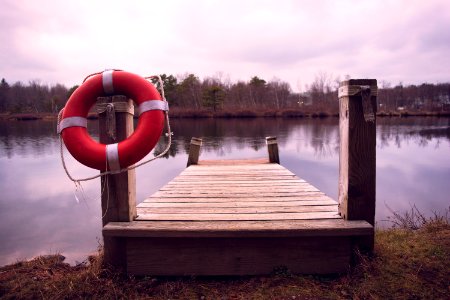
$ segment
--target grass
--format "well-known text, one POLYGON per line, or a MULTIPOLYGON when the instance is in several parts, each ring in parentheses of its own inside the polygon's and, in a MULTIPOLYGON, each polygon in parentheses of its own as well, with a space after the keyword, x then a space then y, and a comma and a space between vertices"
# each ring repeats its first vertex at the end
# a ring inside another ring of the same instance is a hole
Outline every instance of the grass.
POLYGON ((287 270, 278 270, 270 276, 211 278, 178 278, 132 277, 111 270, 102 266, 102 254, 91 256, 85 264, 73 267, 63 262, 63 258, 59 255, 40 257, 0 268, 0 298, 5 299, 29 298, 56 299, 90 298, 97 299, 139 298, 160 299, 448 299, 450 291, 450 225, 448 212, 443 216, 436 215, 427 219, 413 207, 411 212, 402 215, 396 214, 391 218, 395 227, 376 231, 374 256, 370 257, 360 255, 360 263, 346 273, 333 276, 315 276, 293 275, 287 270))

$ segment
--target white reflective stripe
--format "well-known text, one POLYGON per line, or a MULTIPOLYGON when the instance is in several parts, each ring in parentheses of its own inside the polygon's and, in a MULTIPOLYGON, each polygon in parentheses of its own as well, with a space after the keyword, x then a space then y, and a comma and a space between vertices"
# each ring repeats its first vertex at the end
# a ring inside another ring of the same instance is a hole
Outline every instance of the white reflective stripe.
POLYGON ((112 144, 106 145, 106 155, 108 163, 109 169, 111 171, 118 171, 121 169, 119 159, 118 147, 118 143, 114 143, 116 144, 112 144))
POLYGON ((57 128, 57 133, 60 134, 65 128, 72 127, 87 127, 87 119, 83 117, 77 117, 69 117, 62 119, 57 128))
POLYGON ((107 70, 102 73, 102 77, 103 89, 106 94, 112 94, 114 93, 113 78, 113 70, 107 70))
POLYGON ((138 108, 139 110, 139 115, 147 111, 154 110, 158 110, 167 111, 169 110, 168 103, 167 101, 157 100, 148 100, 146 101, 141 103, 138 108))

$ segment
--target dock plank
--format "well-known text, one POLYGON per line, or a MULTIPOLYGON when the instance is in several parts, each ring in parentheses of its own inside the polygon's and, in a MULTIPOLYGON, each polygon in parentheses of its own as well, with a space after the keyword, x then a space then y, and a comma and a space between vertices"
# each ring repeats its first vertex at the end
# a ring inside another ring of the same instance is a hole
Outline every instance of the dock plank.
POLYGON ((203 206, 198 206, 194 208, 190 207, 153 207, 141 208, 140 212, 144 214, 149 214, 153 213, 162 214, 250 214, 273 213, 292 213, 315 212, 327 212, 336 211, 338 205, 305 206, 270 206, 248 207, 217 207, 213 204, 208 203, 204 203, 203 206))
POLYGON ((294 238, 280 238, 272 239, 248 237, 244 239, 240 238, 213 238, 203 239, 181 238, 137 238, 129 239, 127 246, 128 258, 127 269, 130 274, 143 275, 152 274, 158 276, 172 276, 176 274, 184 276, 200 275, 252 275, 269 274, 281 266, 293 273, 301 273, 318 274, 343 272, 347 271, 350 262, 351 244, 349 237, 329 237, 320 240, 314 237, 294 238))
POLYGON ((213 192, 207 193, 198 192, 194 193, 180 193, 182 192, 172 193, 157 192, 152 196, 159 197, 168 199, 171 198, 219 198, 247 198, 249 197, 254 198, 257 196, 261 198, 270 198, 275 199, 284 197, 288 198, 296 196, 302 197, 315 196, 319 197, 326 194, 316 191, 304 191, 306 192, 288 193, 277 193, 265 192, 249 194, 244 192, 240 193, 232 193, 226 192, 222 193, 218 192, 214 193, 213 192))
POLYGON ((129 237, 186 237, 199 238, 222 237, 237 237, 241 238, 250 237, 298 237, 311 236, 315 237, 334 236, 354 236, 369 235, 373 234, 373 227, 365 221, 346 221, 342 219, 324 219, 320 220, 296 220, 248 221, 232 222, 226 221, 204 222, 176 221, 145 221, 123 222, 112 222, 106 225, 103 230, 104 234, 108 236, 129 237))
POLYGON ((303 206, 309 206, 332 205, 337 205, 336 201, 325 199, 326 200, 284 201, 269 201, 224 201, 220 202, 213 199, 205 198, 204 201, 197 202, 193 202, 181 201, 187 199, 179 199, 181 200, 176 202, 174 201, 169 202, 165 199, 160 202, 146 200, 138 205, 139 208, 154 207, 156 208, 161 207, 181 207, 179 208, 188 207, 205 207, 206 204, 209 207, 222 207, 226 208, 235 207, 270 207, 274 206, 278 207, 280 206, 285 207, 296 206, 294 207, 303 206))
POLYGON ((151 197, 146 199, 143 203, 194 203, 213 202, 218 203, 222 202, 224 203, 247 202, 279 202, 288 203, 286 202, 301 201, 308 201, 331 200, 323 194, 318 194, 302 195, 298 196, 282 197, 274 198, 276 197, 238 197, 240 198, 232 197, 217 197, 213 198, 203 197, 194 198, 184 197, 172 197, 174 198, 166 197, 151 197))
POLYGON ((325 212, 314 212, 292 213, 262 213, 254 214, 232 213, 219 213, 197 214, 184 214, 180 213, 162 214, 145 212, 140 209, 136 218, 137 221, 163 221, 167 220, 176 221, 225 221, 258 220, 262 221, 273 220, 306 220, 329 219, 337 219, 341 218, 337 211, 337 206, 335 211, 325 212))

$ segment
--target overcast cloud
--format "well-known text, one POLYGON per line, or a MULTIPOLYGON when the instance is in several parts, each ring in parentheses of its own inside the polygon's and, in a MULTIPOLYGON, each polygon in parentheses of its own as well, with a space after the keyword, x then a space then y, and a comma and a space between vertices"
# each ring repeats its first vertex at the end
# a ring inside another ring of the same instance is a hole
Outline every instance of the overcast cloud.
POLYGON ((282 1, 191 1, 114 1, 0 0, 0 76, 10 82, 35 80, 52 84, 58 82, 70 86, 80 83, 86 75, 109 68, 117 68, 144 75, 193 73, 202 78, 220 74, 233 80, 247 80, 256 75, 268 80, 276 77, 289 82, 294 90, 302 88, 322 71, 342 78, 347 74, 354 78, 375 78, 380 81, 409 84, 450 82, 450 1, 443 0, 409 1, 319 1, 282 1))

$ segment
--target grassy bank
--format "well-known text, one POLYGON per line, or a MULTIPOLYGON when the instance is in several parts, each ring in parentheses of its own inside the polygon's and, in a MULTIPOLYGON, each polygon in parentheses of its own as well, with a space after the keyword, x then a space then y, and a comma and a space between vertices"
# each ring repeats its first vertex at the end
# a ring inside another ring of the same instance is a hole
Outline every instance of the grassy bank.
POLYGON ((73 267, 63 262, 63 258, 57 255, 37 258, 30 261, 18 263, 0 268, 0 298, 5 299, 39 298, 48 299, 79 298, 113 299, 122 298, 182 299, 374 299, 448 299, 450 285, 450 227, 448 217, 436 217, 431 220, 422 220, 415 215, 407 215, 395 220, 396 228, 376 231, 375 253, 372 258, 361 256, 361 262, 347 273, 333 276, 297 276, 283 270, 269 276, 222 278, 177 278, 131 277, 103 268, 101 254, 90 257, 85 264, 73 267))

